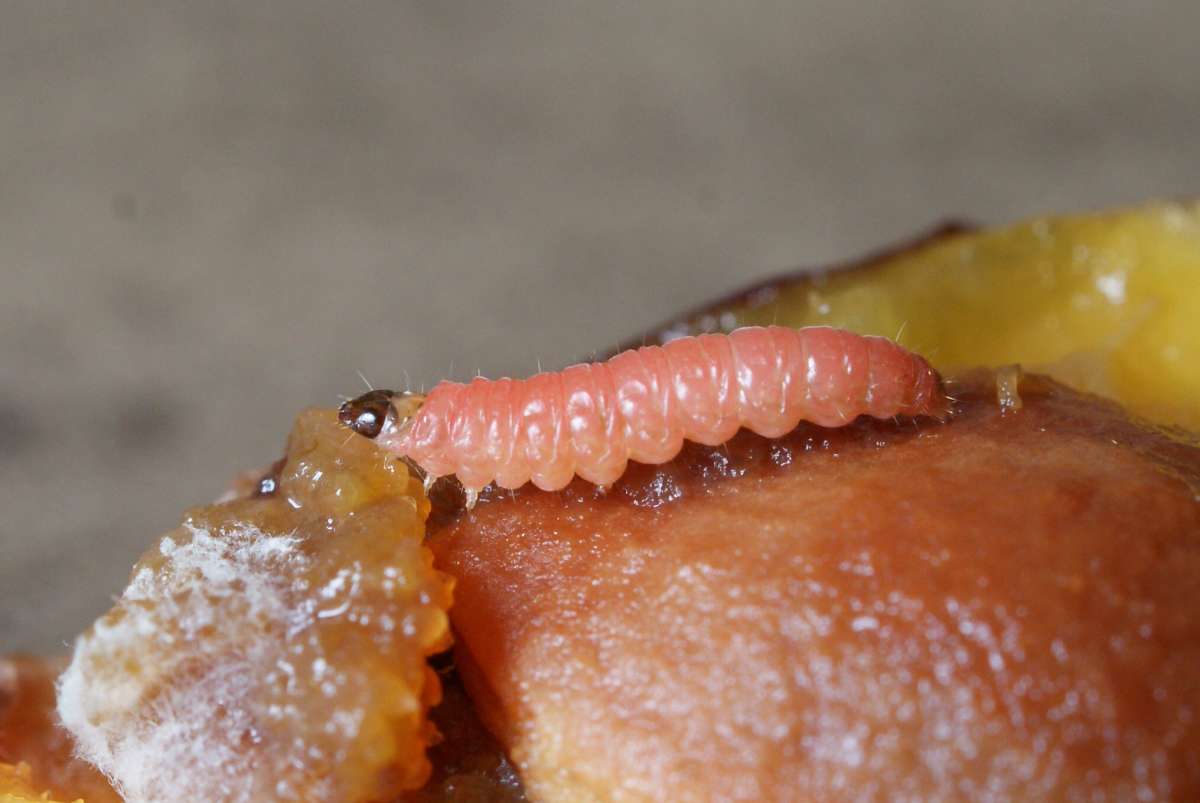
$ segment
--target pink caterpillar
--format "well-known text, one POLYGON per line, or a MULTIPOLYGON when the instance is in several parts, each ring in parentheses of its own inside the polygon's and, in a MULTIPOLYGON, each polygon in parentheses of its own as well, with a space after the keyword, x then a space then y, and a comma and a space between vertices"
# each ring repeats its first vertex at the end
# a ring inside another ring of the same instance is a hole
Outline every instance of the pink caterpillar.
POLYGON ((949 406, 938 375, 925 359, 884 338, 863 336, 828 327, 790 328, 774 326, 741 328, 729 334, 705 334, 623 352, 602 363, 581 364, 522 380, 477 378, 468 384, 441 382, 427 395, 374 390, 342 405, 338 417, 357 432, 377 440, 380 446, 418 463, 428 480, 455 473, 472 503, 479 489, 493 481, 503 488, 517 488, 530 480, 544 491, 564 488, 576 474, 597 485, 609 485, 622 475, 629 460, 650 464, 666 463, 681 451, 683 439, 709 445, 722 444, 743 427, 767 437, 781 437, 804 420, 828 427, 843 426, 858 417, 944 416, 949 406))

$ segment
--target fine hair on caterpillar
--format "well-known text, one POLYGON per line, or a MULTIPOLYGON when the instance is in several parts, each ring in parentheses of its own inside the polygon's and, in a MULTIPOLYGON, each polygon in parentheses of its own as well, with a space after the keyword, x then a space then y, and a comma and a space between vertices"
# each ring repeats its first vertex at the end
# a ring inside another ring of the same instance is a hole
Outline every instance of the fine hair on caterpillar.
POLYGON ((469 503, 491 482, 512 490, 530 481, 543 490, 561 490, 577 475, 597 485, 609 485, 621 476, 629 460, 652 464, 666 463, 680 452, 684 439, 711 446, 726 442, 742 427, 767 437, 781 437, 803 420, 827 427, 844 426, 862 414, 881 419, 923 416, 942 419, 950 407, 941 378, 926 359, 885 338, 865 336, 827 327, 792 328, 773 326, 740 328, 728 334, 707 334, 625 351, 604 362, 573 365, 561 371, 540 373, 525 380, 477 378, 468 383, 441 382, 428 395, 375 389, 343 404, 338 413, 342 423, 422 468, 426 482, 453 473, 465 489, 469 503))

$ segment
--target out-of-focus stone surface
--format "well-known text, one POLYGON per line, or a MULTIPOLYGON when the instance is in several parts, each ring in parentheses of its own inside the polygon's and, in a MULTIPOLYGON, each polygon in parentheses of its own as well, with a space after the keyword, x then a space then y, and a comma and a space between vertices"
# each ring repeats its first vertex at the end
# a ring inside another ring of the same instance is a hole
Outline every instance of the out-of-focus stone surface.
POLYGON ((1148 197, 1194 194, 1200 184, 1200 118, 1195 114, 1200 6, 1183 0, 1122 9, 1088 8, 1062 0, 1022 6, 922 2, 865 7, 839 3, 682 4, 366 3, 347 8, 322 2, 81 5, 22 0, 0 8, 0 510, 0 649, 54 651, 110 603, 137 554, 187 506, 214 497, 234 472, 276 457, 295 412, 361 389, 356 369, 379 383, 531 370, 607 347, 677 311, 780 269, 847 257, 903 237, 949 214, 997 222, 1048 210, 1118 205, 1148 197))

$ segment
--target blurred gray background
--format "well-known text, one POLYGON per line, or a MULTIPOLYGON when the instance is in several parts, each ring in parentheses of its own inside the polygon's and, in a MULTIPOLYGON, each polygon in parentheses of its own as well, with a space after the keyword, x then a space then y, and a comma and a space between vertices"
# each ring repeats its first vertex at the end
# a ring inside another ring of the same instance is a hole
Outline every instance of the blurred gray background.
POLYGON ((506 372, 524 374, 612 344, 674 312, 771 272, 858 255, 952 215, 998 223, 1044 211, 1119 205, 1200 191, 1200 2, 1168 3, 754 2, 379 2, 84 3, 36 1, 0 3, 0 648, 57 651, 117 594, 135 557, 189 505, 211 499, 235 472, 276 458, 294 412, 362 389, 358 371, 380 384, 506 372))

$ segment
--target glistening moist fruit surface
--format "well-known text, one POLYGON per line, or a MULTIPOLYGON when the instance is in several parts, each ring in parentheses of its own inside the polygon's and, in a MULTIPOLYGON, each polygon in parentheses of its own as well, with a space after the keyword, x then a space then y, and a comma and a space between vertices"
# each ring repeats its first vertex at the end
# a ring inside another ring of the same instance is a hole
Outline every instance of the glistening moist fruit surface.
POLYGON ((59 711, 86 756, 108 773, 129 803, 173 803, 180 800, 345 802, 389 800, 424 783, 430 770, 424 751, 435 737, 426 712, 439 698, 440 686, 425 657, 450 645, 446 611, 451 603, 452 580, 436 571, 422 540, 428 504, 404 465, 361 438, 349 438, 331 411, 309 411, 298 417, 282 467, 260 484, 264 495, 196 509, 141 558, 116 606, 81 637, 60 686, 59 711))
POLYGON ((799 273, 767 282, 677 320, 631 346, 707 331, 728 331, 740 326, 775 323, 789 326, 830 325, 861 333, 892 337, 930 359, 940 370, 1022 363, 1026 369, 1046 373, 1077 388, 1105 395, 1156 421, 1200 430, 1200 203, 1156 205, 1128 211, 1035 219, 1006 228, 974 232, 948 230, 917 244, 840 269, 799 273))

